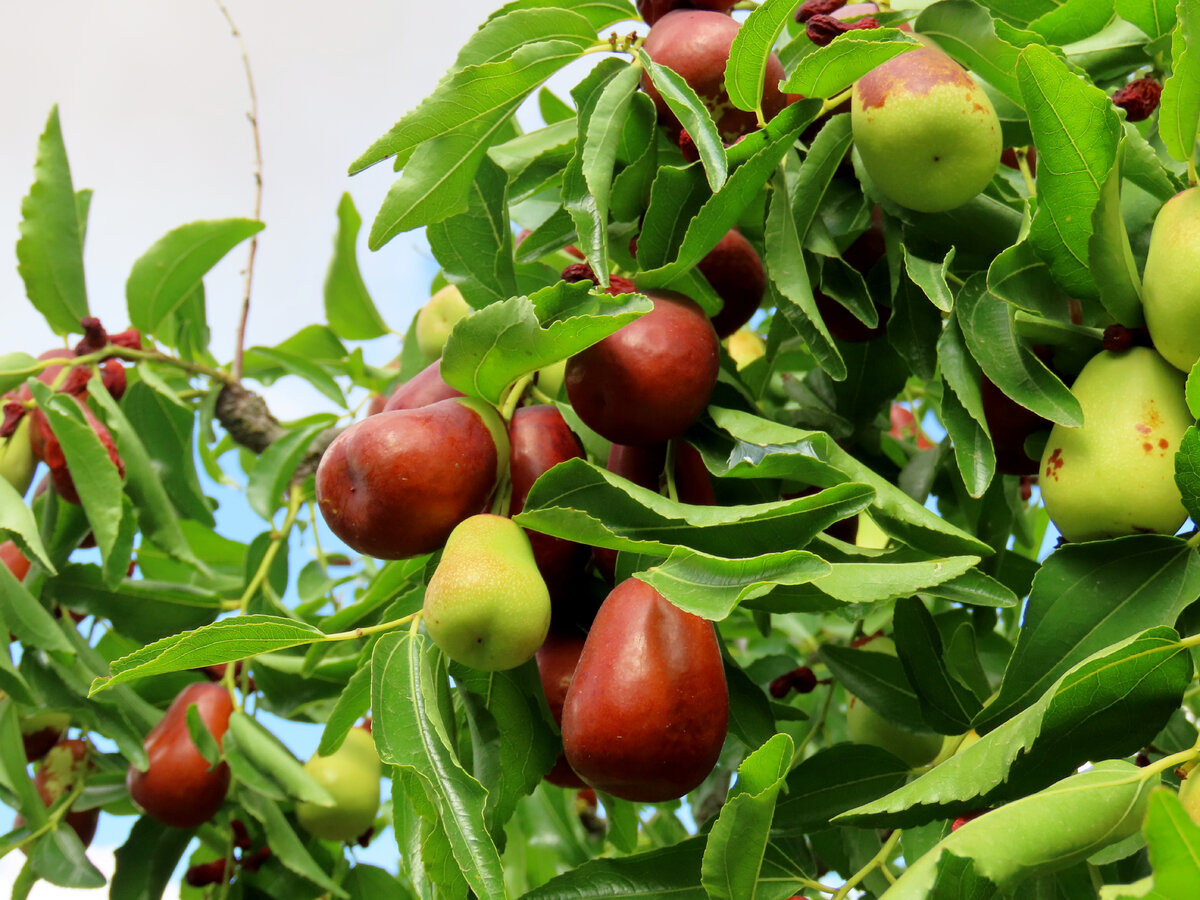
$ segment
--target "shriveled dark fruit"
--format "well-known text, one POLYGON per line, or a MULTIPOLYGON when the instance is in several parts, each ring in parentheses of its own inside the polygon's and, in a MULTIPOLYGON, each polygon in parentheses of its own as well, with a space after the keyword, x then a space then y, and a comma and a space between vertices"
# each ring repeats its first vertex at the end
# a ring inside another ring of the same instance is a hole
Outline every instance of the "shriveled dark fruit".
POLYGON ((210 820, 222 806, 230 783, 230 771, 227 763, 222 761, 212 768, 193 742, 187 724, 187 709, 195 704, 201 722, 221 746, 233 708, 229 693, 218 684, 199 682, 185 687, 170 705, 163 718, 149 733, 143 743, 150 764, 145 772, 131 765, 127 773, 126 783, 132 799, 144 812, 163 824, 180 828, 196 827, 210 820))
POLYGON ((505 426, 493 408, 478 400, 456 397, 416 408, 386 411, 351 425, 328 446, 316 471, 316 494, 324 519, 334 533, 356 551, 383 559, 399 559, 429 553, 441 546, 457 524, 482 509, 491 497, 498 475, 508 467, 508 442, 505 426))
POLYGON ((442 378, 440 372, 440 360, 439 358, 396 389, 383 405, 382 411, 413 409, 430 405, 439 401, 464 396, 461 392, 447 384, 442 378))
POLYGON ((697 303, 684 295, 668 291, 648 291, 653 310, 569 359, 564 380, 570 402, 584 423, 611 442, 640 445, 659 443, 684 432, 706 408, 719 372, 719 344, 710 322, 697 303))
POLYGON ((1162 85, 1153 78, 1145 77, 1134 80, 1115 92, 1112 98, 1114 105, 1125 110, 1127 121, 1136 122, 1146 120, 1159 105, 1163 89, 1162 85))
MULTIPOLYGON (((561 629, 552 627, 536 656, 539 675, 548 705, 556 723, 561 727, 563 706, 572 678, 585 642, 585 635, 577 629, 561 629)), ((553 767, 544 777, 548 782, 564 788, 582 788, 587 786, 571 768, 561 752, 553 767)))
POLYGON ((719 339, 727 337, 747 323, 759 307, 766 289, 766 276, 762 261, 752 245, 736 228, 728 232, 700 262, 697 267, 723 301, 723 307, 711 320, 719 339))
POLYGON ((1038 474, 1039 460, 1030 458, 1025 451, 1025 442, 1035 432, 1052 428, 1052 423, 1013 400, 1002 391, 984 374, 981 378, 981 391, 984 415, 995 450, 996 471, 1004 474, 1027 475, 1038 474))
POLYGON ((184 876, 185 883, 191 887, 198 888, 221 883, 232 878, 233 870, 233 862, 224 858, 218 858, 207 862, 194 864, 187 869, 184 876))
MULTIPOLYGON (((509 435, 511 450, 509 468, 512 486, 510 513, 515 516, 523 510, 530 488, 539 476, 557 464, 569 459, 583 457, 582 446, 556 407, 549 404, 517 408, 509 425, 509 435)), ((572 587, 582 573, 590 551, 587 546, 526 529, 535 560, 556 607, 568 600, 572 587)))
MULTIPOLYGON (((31 446, 36 457, 47 465, 52 482, 60 496, 69 503, 80 504, 79 495, 60 443, 50 426, 45 414, 41 409, 34 411, 30 436, 31 446)), ((98 438, 121 477, 125 475, 124 464, 111 433, 79 396, 71 395, 82 411, 86 421, 98 438)))
MULTIPOLYGON (((35 768, 34 784, 44 805, 49 808, 63 796, 72 792, 80 782, 85 779, 89 766, 90 748, 86 742, 78 739, 61 740, 51 748, 35 768)), ((95 835, 100 811, 97 807, 84 810, 70 810, 62 820, 74 830, 85 848, 89 846, 95 835)), ((24 817, 17 815, 13 826, 18 827, 24 823, 24 817)))
POLYGON ((10 571, 17 580, 23 580, 31 565, 30 561, 19 549, 13 541, 9 540, 0 544, 0 560, 10 571))
POLYGON ((631 578, 618 585, 607 597, 591 627, 564 703, 562 727, 565 754, 570 765, 591 787, 634 802, 659 802, 680 797, 699 785, 717 762, 728 728, 728 692, 716 633, 712 623, 677 608, 646 583, 631 578))
POLYGON ((647 24, 654 25, 660 18, 668 13, 678 9, 694 9, 707 10, 729 14, 738 0, 637 0, 638 13, 647 24))
POLYGON ((41 759, 56 745, 60 742, 70 723, 69 714, 54 712, 44 712, 19 716, 19 722, 26 760, 32 763, 41 759))
MULTIPOLYGON (((755 113, 738 109, 731 104, 724 83, 724 74, 733 41, 741 24, 727 14, 705 10, 676 10, 661 17, 651 28, 642 47, 654 62, 672 69, 689 85, 712 112, 718 131, 724 140, 730 142, 758 127, 755 113)), ((773 52, 767 59, 761 105, 765 119, 770 120, 787 104, 786 97, 777 87, 784 77, 783 67, 773 52)), ((682 126, 652 83, 648 75, 643 75, 642 88, 655 103, 659 121, 673 137, 677 136, 682 126)))

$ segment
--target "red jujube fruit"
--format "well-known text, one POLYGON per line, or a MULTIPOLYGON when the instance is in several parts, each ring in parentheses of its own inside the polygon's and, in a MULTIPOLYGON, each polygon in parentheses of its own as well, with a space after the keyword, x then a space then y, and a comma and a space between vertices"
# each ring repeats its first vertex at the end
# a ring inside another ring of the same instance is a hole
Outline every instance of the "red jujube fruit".
POLYGON ((202 682, 189 685, 180 692, 167 710, 163 718, 147 735, 144 744, 150 767, 144 772, 130 765, 126 781, 132 799, 147 814, 166 825, 182 828, 195 827, 210 820, 222 806, 230 783, 230 771, 225 761, 212 768, 193 742, 187 724, 187 710, 192 705, 196 706, 201 721, 221 745, 233 707, 228 690, 217 684, 202 682))
MULTIPOLYGON (((564 702, 585 642, 585 634, 575 629, 559 629, 552 626, 542 646, 536 653, 536 660, 542 687, 555 722, 561 727, 562 723, 564 702)), ((564 754, 560 753, 552 769, 544 775, 546 781, 564 788, 582 788, 587 786, 571 768, 564 754)))
POLYGON ((562 729, 565 755, 572 769, 592 787, 630 801, 657 802, 678 798, 697 787, 716 764, 727 733, 729 702, 721 655, 712 623, 679 609, 646 583, 631 578, 616 586, 602 605, 589 632, 564 703, 562 729))

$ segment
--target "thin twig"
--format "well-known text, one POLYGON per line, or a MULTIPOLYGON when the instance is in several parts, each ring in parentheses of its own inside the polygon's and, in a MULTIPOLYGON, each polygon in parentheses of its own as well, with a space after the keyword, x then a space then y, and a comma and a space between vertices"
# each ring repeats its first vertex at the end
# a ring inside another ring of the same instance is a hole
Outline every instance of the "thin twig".
MULTIPOLYGON (((255 155, 254 179, 255 183, 255 196, 253 218, 256 222, 261 220, 263 185, 263 166, 260 134, 258 124, 258 109, 256 89, 244 40, 222 0, 214 0, 228 24, 240 50, 250 98, 250 110, 247 114, 253 136, 255 155)), ((247 264, 244 273, 244 296, 238 327, 232 373, 235 381, 240 381, 242 375, 245 337, 250 307, 250 301, 257 247, 257 234, 250 239, 247 264)))

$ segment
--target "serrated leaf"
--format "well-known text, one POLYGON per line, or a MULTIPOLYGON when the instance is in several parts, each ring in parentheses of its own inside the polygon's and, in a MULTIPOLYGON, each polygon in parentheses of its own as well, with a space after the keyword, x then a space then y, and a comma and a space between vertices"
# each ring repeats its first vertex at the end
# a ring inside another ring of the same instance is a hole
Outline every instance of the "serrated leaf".
POLYGON ((325 635, 314 627, 294 620, 265 615, 247 615, 217 621, 207 626, 160 640, 112 662, 110 666, 110 676, 95 679, 88 696, 124 683, 153 675, 223 663, 312 643, 323 639, 325 635))
POLYGON ((849 87, 860 77, 886 61, 920 46, 897 29, 884 27, 865 30, 853 30, 839 35, 830 43, 805 56, 781 86, 782 91, 823 99, 832 97, 849 87))
POLYGON ((326 273, 323 292, 325 316, 330 326, 339 337, 352 340, 364 340, 382 336, 389 331, 371 297, 360 272, 357 255, 357 240, 362 224, 362 218, 356 209, 351 195, 347 192, 342 195, 337 208, 338 227, 334 242, 334 252, 326 273))
POLYGON ((1175 457, 1175 482, 1181 492, 1181 499, 1190 516, 1200 515, 1200 432, 1194 424, 1187 429, 1175 457))
POLYGON ((131 324, 145 334, 156 334, 166 319, 179 309, 202 281, 207 272, 240 243, 264 229, 263 222, 244 219, 221 220, 192 222, 170 231, 143 254, 134 264, 126 283, 127 307, 131 324))
POLYGON ((914 24, 918 32, 933 39, 941 49, 1003 93, 1009 99, 1020 105, 1023 101, 1015 70, 1021 49, 997 34, 996 23, 986 10, 969 0, 941 0, 923 11, 914 24))
POLYGON ((652 308, 652 304, 639 294, 614 296, 590 292, 590 282, 560 283, 528 297, 522 296, 490 305, 458 323, 443 350, 441 373, 447 383, 469 394, 498 403, 507 387, 518 378, 580 351, 602 339, 652 308))
POLYGON ((956 252, 954 247, 950 248, 940 263, 925 260, 915 255, 905 245, 903 252, 906 271, 912 282, 918 286, 933 305, 944 312, 949 313, 953 306, 953 294, 947 283, 947 275, 956 252))
POLYGON ((759 123, 763 124, 762 97, 765 84, 767 63, 774 45, 795 8, 793 0, 764 0, 742 23, 734 37, 725 70, 724 84, 731 103, 740 110, 756 112, 759 123))
POLYGON ((329 877, 308 851, 283 813, 274 801, 245 789, 238 789, 237 794, 240 804, 263 825, 267 844, 271 849, 271 855, 290 871, 320 887, 324 891, 343 898, 349 897, 346 891, 329 877))
POLYGON ((691 138, 700 157, 709 187, 714 192, 720 189, 726 181, 728 162, 725 148, 709 108, 683 78, 671 69, 655 62, 640 48, 637 56, 659 94, 691 138))
POLYGON ((84 237, 56 105, 51 110, 44 130, 39 139, 34 182, 21 204, 21 220, 16 248, 19 274, 24 283, 27 296, 54 332, 63 335, 80 331, 80 320, 89 314, 83 263, 83 245, 84 237))
POLYGON ((944 646, 933 617, 919 599, 911 597, 897 601, 893 619, 895 640, 899 657, 920 704, 924 721, 940 734, 954 735, 967 731, 982 705, 980 698, 952 675, 947 666, 944 646))
POLYGON ((1181 162, 1194 160, 1197 131, 1200 124, 1200 9, 1185 0, 1180 0, 1177 8, 1178 22, 1172 34, 1171 53, 1172 74, 1164 81, 1158 119, 1159 133, 1170 155, 1181 162))
POLYGON ((888 794, 905 783, 910 769, 909 765, 885 750, 872 745, 843 743, 820 750, 797 765, 786 778, 787 793, 777 804, 772 830, 785 834, 804 834, 828 828, 832 819, 839 814, 888 794))
POLYGON ((1124 130, 1108 95, 1080 79, 1047 48, 1034 44, 1023 48, 1016 67, 1024 106, 1028 112, 1038 157, 1038 208, 1028 238, 1050 267, 1061 286, 1076 297, 1095 298, 1099 290, 1088 268, 1088 242, 1092 229, 1092 215, 1100 198, 1102 187, 1116 161, 1118 144, 1124 130))

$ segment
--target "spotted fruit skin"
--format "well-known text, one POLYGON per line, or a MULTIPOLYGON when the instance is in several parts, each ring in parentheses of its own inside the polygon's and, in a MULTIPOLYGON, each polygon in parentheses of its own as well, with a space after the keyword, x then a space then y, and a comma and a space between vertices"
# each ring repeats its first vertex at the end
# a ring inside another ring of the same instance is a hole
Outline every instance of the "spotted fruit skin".
POLYGON ((1143 304, 1146 322, 1155 347, 1167 361, 1187 374, 1200 356, 1200 285, 1195 274, 1200 268, 1200 189, 1190 188, 1169 199, 1155 218, 1143 278, 1143 304))
POLYGON ((935 48, 925 47, 901 54, 878 66, 854 83, 851 112, 854 143, 869 176, 883 194, 896 203, 919 212, 938 212, 956 208, 976 196, 988 185, 997 168, 1002 148, 1000 123, 993 106, 983 89, 954 61, 935 48))
POLYGON ((220 745, 234 707, 228 691, 218 684, 202 682, 189 685, 178 694, 159 723, 149 733, 143 742, 150 765, 145 772, 130 765, 126 781, 132 799, 151 817, 167 825, 180 828, 196 827, 210 820, 222 806, 230 783, 230 771, 225 761, 212 768, 193 742, 187 724, 187 710, 192 705, 196 706, 201 720, 220 745))
POLYGON ((1184 375, 1149 348, 1136 347, 1119 354, 1105 350, 1087 363, 1071 388, 1083 410, 1084 424, 1077 429, 1055 424, 1041 460, 1039 482, 1047 512, 1066 540, 1087 541, 1138 533, 1175 533, 1187 517, 1175 479, 1174 457, 1185 432, 1193 421, 1184 399, 1184 375))

